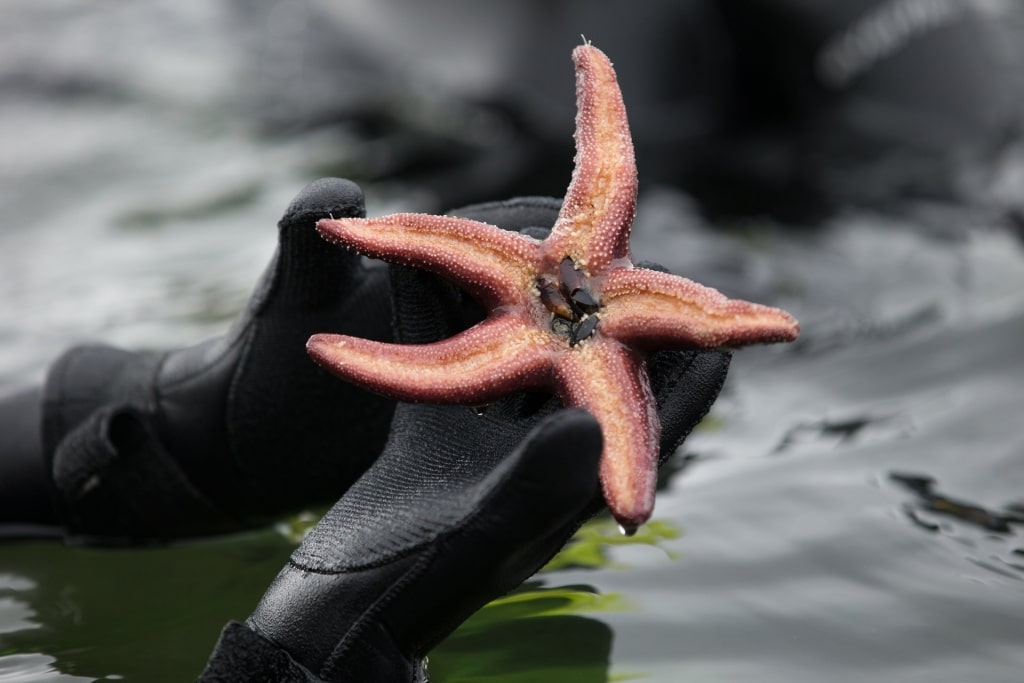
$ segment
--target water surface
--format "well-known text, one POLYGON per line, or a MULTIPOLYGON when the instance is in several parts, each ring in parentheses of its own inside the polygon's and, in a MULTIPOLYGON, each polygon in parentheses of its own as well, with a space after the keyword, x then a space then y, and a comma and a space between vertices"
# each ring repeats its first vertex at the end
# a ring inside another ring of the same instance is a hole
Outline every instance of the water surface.
MULTIPOLYGON (((1024 526, 1024 434, 1020 422, 1024 381, 1024 256, 1020 239, 991 207, 910 202, 884 210, 851 209, 809 227, 756 220, 711 226, 678 189, 647 187, 641 203, 633 250, 729 294, 787 307, 802 321, 803 336, 796 345, 740 351, 712 415, 683 447, 643 543, 624 544, 599 522, 563 563, 477 615, 431 657, 437 681, 929 681, 1015 682, 1024 670, 1024 526)), ((39 380, 51 358, 74 342, 100 340, 133 348, 167 348, 223 332, 273 251, 276 219, 294 193, 323 172, 346 172, 359 141, 343 130, 313 128, 268 135, 264 118, 245 116, 245 103, 262 102, 237 76, 246 73, 245 41, 223 38, 236 19, 227 4, 157 2, 138 7, 11 1, 4 12, 18 21, 0 25, 0 210, 0 385, 7 391, 39 380)), ((200 670, 224 621, 245 617, 294 546, 287 532, 270 530, 157 549, 98 550, 38 541, 0 546, 0 681, 186 681, 200 670)), ((431 199, 413 187, 368 184, 370 213, 430 207, 431 199)), ((1006 194, 1024 177, 1024 153, 1011 149, 989 185, 1006 194)), ((240 22, 239 33, 269 31, 240 22)))

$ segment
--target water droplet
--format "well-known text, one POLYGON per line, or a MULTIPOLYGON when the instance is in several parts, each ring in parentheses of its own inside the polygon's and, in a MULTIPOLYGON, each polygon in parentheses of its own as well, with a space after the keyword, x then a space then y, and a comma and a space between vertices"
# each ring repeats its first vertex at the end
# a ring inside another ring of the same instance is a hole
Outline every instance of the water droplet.
POLYGON ((620 532, 625 536, 630 537, 635 535, 638 529, 639 525, 633 524, 619 524, 618 528, 620 532))

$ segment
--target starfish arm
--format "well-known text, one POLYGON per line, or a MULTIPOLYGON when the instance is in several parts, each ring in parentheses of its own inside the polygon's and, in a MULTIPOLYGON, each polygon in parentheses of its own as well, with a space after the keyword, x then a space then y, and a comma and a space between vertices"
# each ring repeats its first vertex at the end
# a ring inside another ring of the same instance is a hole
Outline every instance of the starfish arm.
POLYGON ((492 317, 457 335, 432 344, 416 345, 390 344, 337 334, 316 334, 307 342, 307 351, 315 362, 341 378, 398 400, 441 403, 478 404, 486 403, 518 390, 549 385, 551 375, 551 352, 548 346, 548 334, 528 325, 514 314, 505 314, 492 317))
POLYGON ((611 63, 605 54, 588 44, 577 47, 572 54, 576 65, 577 101, 575 169, 558 218, 544 249, 554 263, 568 256, 585 272, 596 273, 614 261, 628 256, 629 233, 636 212, 637 174, 633 145, 621 92, 611 63))
POLYGON ((539 243, 532 238, 472 220, 450 217, 419 214, 395 214, 375 219, 322 219, 317 224, 317 229, 324 238, 333 243, 341 244, 367 256, 431 271, 459 285, 485 305, 491 306, 523 303, 535 280, 539 243))
POLYGON ((603 440, 600 474, 605 501, 627 534, 648 519, 653 511, 661 425, 643 358, 659 349, 711 348, 795 340, 800 330, 795 318, 778 309, 729 298, 689 280, 633 266, 628 241, 636 212, 637 170, 624 102, 612 64, 604 53, 587 44, 575 48, 577 113, 575 168, 561 210, 547 239, 540 241, 472 220, 406 213, 374 219, 321 220, 316 227, 327 240, 366 255, 432 272, 463 288, 489 310, 485 321, 449 339, 426 345, 396 345, 333 334, 317 334, 306 345, 313 360, 342 378, 399 400, 457 404, 483 404, 523 389, 547 389, 557 393, 564 404, 589 410, 601 424, 603 440))
POLYGON ((780 309, 726 297, 716 290, 678 276, 645 269, 620 270, 609 273, 602 286, 603 308, 599 331, 624 343, 644 348, 668 349, 733 347, 795 340, 799 333, 799 324, 790 314, 780 309))
POLYGON ((600 478, 605 499, 613 515, 628 534, 650 517, 654 504, 660 432, 660 425, 655 402, 644 365, 639 355, 612 339, 595 338, 581 344, 572 352, 563 355, 555 370, 563 402, 568 406, 581 407, 593 414, 601 426, 604 443, 600 467, 600 478))

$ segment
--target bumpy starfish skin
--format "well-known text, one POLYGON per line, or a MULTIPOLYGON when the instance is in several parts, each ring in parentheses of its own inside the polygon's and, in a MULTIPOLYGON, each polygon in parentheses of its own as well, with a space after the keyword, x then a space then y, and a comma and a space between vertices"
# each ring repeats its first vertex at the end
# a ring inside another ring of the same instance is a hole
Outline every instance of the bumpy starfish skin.
POLYGON ((431 271, 461 286, 491 311, 483 322, 446 340, 426 345, 397 345, 332 334, 313 335, 306 347, 314 360, 343 378, 400 400, 479 405, 525 389, 549 389, 567 405, 588 409, 601 424, 604 441, 600 472, 604 496, 615 518, 629 532, 648 519, 653 510, 660 428, 643 354, 657 349, 705 349, 794 340, 799 330, 797 322, 783 310, 728 298, 691 280, 634 266, 629 255, 629 236, 636 209, 637 173, 624 104, 610 60, 596 48, 583 44, 573 51, 577 77, 576 166, 561 211, 548 238, 538 240, 472 220, 415 214, 399 214, 376 219, 321 220, 317 228, 325 238, 366 255, 431 271))

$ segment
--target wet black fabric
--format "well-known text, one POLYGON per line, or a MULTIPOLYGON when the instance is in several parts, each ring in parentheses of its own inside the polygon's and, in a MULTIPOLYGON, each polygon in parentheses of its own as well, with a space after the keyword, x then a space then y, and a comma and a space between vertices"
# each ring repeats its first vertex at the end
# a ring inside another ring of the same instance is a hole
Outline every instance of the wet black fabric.
POLYGON ((0 403, 0 536, 5 538, 54 534, 58 521, 52 503, 52 483, 43 457, 42 436, 42 387, 32 387, 5 397, 0 403))
POLYGON ((286 648, 296 659, 325 680, 404 680, 430 648, 488 600, 515 587, 560 548, 575 529, 582 510, 598 496, 597 465, 601 445, 600 432, 593 418, 579 410, 551 416, 510 450, 505 447, 514 432, 523 433, 523 424, 506 425, 496 434, 491 423, 469 424, 478 418, 467 407, 402 404, 396 416, 396 431, 383 455, 311 532, 275 581, 247 623, 258 632, 286 648), (385 678, 371 678, 386 670, 392 672, 385 678))
POLYGON ((202 683, 318 683, 319 680, 289 657, 287 653, 238 622, 230 622, 221 633, 214 656, 209 661, 206 668, 198 680, 202 683))
POLYGON ((362 191, 352 182, 325 178, 309 185, 295 199, 279 223, 279 247, 244 312, 225 336, 167 353, 133 352, 102 346, 73 348, 52 366, 45 385, 43 442, 47 461, 84 480, 90 467, 117 463, 117 480, 98 475, 89 491, 90 512, 77 509, 86 498, 62 488, 59 509, 67 526, 99 542, 106 535, 120 543, 128 530, 134 539, 163 539, 249 526, 300 507, 334 501, 366 468, 384 445, 394 403, 329 376, 306 357, 305 341, 316 332, 336 332, 383 340, 390 339, 390 298, 385 267, 366 267, 358 256, 323 241, 314 229, 319 217, 364 216, 362 191), (102 425, 113 412, 132 414, 147 437, 111 446, 102 425), (127 481, 167 502, 143 515, 127 481), (206 500, 217 513, 191 503, 206 500), (178 497, 181 513, 169 503, 178 497))
MULTIPOLYGON (((251 628, 282 647, 317 676, 328 681, 368 680, 405 681, 429 650, 482 604, 522 583, 560 549, 580 524, 604 506, 596 473, 602 440, 597 422, 582 410, 563 410, 558 400, 545 393, 518 393, 476 410, 465 406, 399 403, 384 453, 306 537, 247 622, 251 628)), ((724 380, 730 357, 726 352, 660 353, 651 359, 652 381, 663 420, 662 459, 668 456, 710 407, 724 380)), ((420 270, 392 267, 392 289, 395 293, 396 339, 409 344, 427 343, 450 336, 480 320, 481 310, 452 285, 420 270)), ((557 216, 559 201, 545 198, 524 198, 455 210, 453 214, 544 236, 557 216)))
POLYGON ((128 406, 107 406, 97 410, 68 434, 56 449, 51 464, 53 479, 66 533, 80 542, 90 542, 93 534, 99 534, 99 542, 143 543, 165 536, 186 536, 237 529, 241 524, 220 510, 195 489, 176 462, 163 448, 152 427, 151 419, 128 406))
MULTIPOLYGON (((330 683, 330 681, 316 676, 298 663, 284 650, 243 624, 232 621, 223 629, 214 652, 196 683, 330 683)), ((333 680, 406 683, 427 683, 426 669, 420 664, 406 668, 400 657, 386 657, 386 644, 371 640, 367 645, 366 653, 358 653, 353 659, 372 658, 375 664, 361 670, 358 678, 331 679, 333 680)))
POLYGON ((161 405, 168 427, 164 430, 170 449, 188 459, 187 468, 196 473, 199 486, 247 518, 264 519, 296 508, 335 500, 378 455, 386 437, 394 402, 338 380, 317 367, 306 355, 305 343, 313 333, 332 332, 379 340, 390 340, 390 296, 384 267, 365 267, 358 255, 325 242, 313 228, 319 217, 364 216, 362 193, 354 183, 338 179, 320 179, 302 190, 279 223, 279 247, 243 315, 223 340, 201 353, 172 353, 160 369, 161 405), (211 447, 211 434, 223 440, 211 447))

